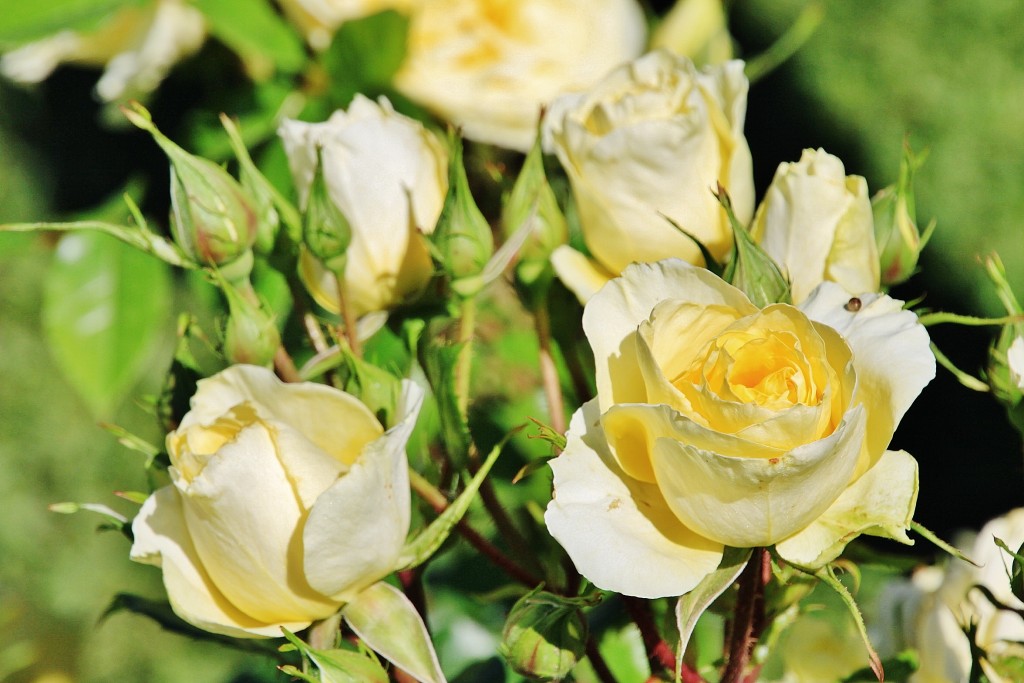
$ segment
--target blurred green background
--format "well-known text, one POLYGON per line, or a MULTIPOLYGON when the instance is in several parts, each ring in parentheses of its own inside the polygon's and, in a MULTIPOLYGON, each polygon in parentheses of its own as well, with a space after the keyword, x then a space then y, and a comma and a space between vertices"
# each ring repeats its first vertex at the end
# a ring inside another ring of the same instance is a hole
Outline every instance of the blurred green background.
MULTIPOLYGON (((865 175, 873 192, 895 180, 904 133, 916 149, 929 148, 929 159, 917 176, 918 213, 922 223, 935 216, 939 228, 922 261, 923 271, 895 293, 905 299, 925 295, 928 306, 966 313, 999 313, 976 256, 999 251, 1019 296, 1024 296, 1024 31, 1020 0, 860 0, 825 2, 825 18, 814 35, 792 60, 753 86, 746 121, 759 192, 767 186, 778 162, 796 160, 804 147, 822 147, 843 159, 849 172, 865 175)), ((274 680, 274 671, 264 662, 164 633, 144 618, 120 613, 99 624, 103 611, 118 590, 160 597, 159 571, 127 561, 128 542, 117 534, 94 534, 100 518, 83 513, 65 517, 47 511, 47 504, 64 500, 102 502, 126 512, 131 508, 111 493, 145 488, 140 456, 121 447, 97 425, 97 417, 70 386, 43 341, 42 304, 48 270, 54 266, 54 240, 32 236, 0 236, 0 681, 219 681, 274 680)), ((157 178, 166 173, 156 148, 137 132, 106 127, 91 94, 96 72, 63 67, 46 83, 27 91, 0 80, 0 222, 70 218, 116 193, 140 166, 157 178)), ((922 467, 918 520, 946 536, 1024 503, 1021 443, 990 396, 969 393, 943 371, 906 417, 893 446, 913 452, 922 467)), ((151 103, 171 138, 188 124, 188 111, 219 83, 219 74, 197 75, 211 61, 230 73, 231 57, 214 42, 177 69, 151 103)), ((743 56, 760 53, 789 26, 806 3, 798 0, 740 0, 731 5, 732 27, 743 56)), ((984 364, 990 330, 937 327, 932 336, 963 368, 974 371, 984 364)), ((101 416, 156 442, 162 437, 141 404, 130 400, 101 416)), ((138 353, 148 378, 130 393, 136 398, 154 392, 171 355, 166 344, 155 343, 138 353)), ((159 311, 169 335, 173 322, 169 311, 159 311)), ((149 283, 158 288, 166 279, 155 273, 149 283)), ((148 295, 136 282, 131 295, 148 295)))

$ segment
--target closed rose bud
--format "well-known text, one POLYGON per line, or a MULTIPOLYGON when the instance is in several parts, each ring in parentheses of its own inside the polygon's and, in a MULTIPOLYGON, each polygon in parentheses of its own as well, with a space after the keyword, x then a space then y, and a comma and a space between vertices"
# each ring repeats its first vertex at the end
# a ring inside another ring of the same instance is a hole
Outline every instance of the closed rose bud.
POLYGON ((231 364, 248 364, 269 367, 280 344, 280 336, 272 314, 265 310, 256 299, 256 295, 248 281, 243 280, 241 289, 232 284, 225 282, 219 283, 228 303, 229 314, 225 330, 224 355, 231 364))
POLYGON ((542 681, 560 681, 572 670, 584 653, 588 632, 587 623, 577 601, 568 600, 546 592, 535 590, 520 599, 511 610, 503 630, 500 652, 517 673, 542 681))
POLYGON ((303 241, 310 253, 319 260, 330 271, 337 274, 344 271, 348 247, 352 240, 352 228, 344 214, 332 200, 325 182, 323 172, 322 151, 317 149, 317 166, 310 189, 303 221, 303 241))
POLYGON ((897 184, 879 191, 872 199, 875 239, 878 245, 882 284, 888 286, 904 282, 915 272, 920 254, 930 237, 935 225, 934 221, 921 233, 917 227, 913 179, 914 174, 924 160, 924 156, 915 156, 907 145, 904 151, 897 184))

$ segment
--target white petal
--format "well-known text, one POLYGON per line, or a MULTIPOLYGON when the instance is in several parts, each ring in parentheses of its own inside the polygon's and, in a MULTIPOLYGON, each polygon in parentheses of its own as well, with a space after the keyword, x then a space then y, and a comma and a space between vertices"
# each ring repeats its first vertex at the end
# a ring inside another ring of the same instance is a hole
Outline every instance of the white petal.
POLYGON ((550 532, 567 551, 580 573, 600 588, 638 597, 651 598, 680 595, 692 589, 708 574, 717 568, 723 554, 723 547, 696 534, 682 525, 667 507, 656 486, 631 479, 617 465, 607 449, 598 422, 598 407, 595 399, 584 405, 572 418, 566 450, 550 464, 554 473, 554 494, 544 518, 550 532))
POLYGON ((847 307, 851 295, 836 283, 824 282, 799 307, 812 319, 830 326, 840 333, 852 350, 858 385, 854 400, 868 407, 868 448, 873 457, 880 457, 887 447, 898 424, 912 403, 935 375, 935 359, 929 347, 929 336, 915 314, 902 308, 902 302, 883 295, 868 293, 859 295, 859 309, 855 306, 847 307))
POLYGON ((559 278, 568 289, 573 292, 582 304, 586 304, 589 299, 615 275, 606 270, 599 264, 567 245, 559 245, 551 255, 552 266, 559 278))
POLYGON ((254 637, 280 637, 282 625, 292 631, 298 631, 309 625, 310 621, 294 621, 277 624, 268 624, 250 617, 233 606, 211 581, 196 552, 186 527, 179 493, 171 485, 158 490, 146 500, 132 525, 134 539, 130 557, 135 561, 162 567, 164 584, 172 607, 177 615, 194 626, 210 632, 241 638, 254 637))
POLYGON ((850 411, 831 436, 796 448, 778 457, 765 458, 737 457, 706 450, 692 445, 689 439, 660 438, 655 443, 652 460, 657 480, 669 506, 682 521, 702 535, 733 547, 754 547, 771 545, 805 527, 822 514, 841 494, 851 479, 859 458, 864 432, 864 409, 859 407, 850 411))
POLYGON ((917 464, 913 457, 903 451, 887 451, 877 463, 847 489, 825 513, 803 530, 776 544, 776 551, 786 560, 800 566, 815 569, 836 558, 850 541, 863 533, 891 538, 909 545, 914 543, 906 534, 912 519, 918 492, 917 464))
POLYGON ((1011 344, 1007 350, 1007 361, 1010 373, 1011 380, 1019 390, 1024 391, 1024 337, 1018 336, 1011 344))
POLYGON ((744 294, 708 271, 676 259, 670 259, 654 263, 634 264, 626 268, 621 277, 611 281, 588 302, 583 314, 583 327, 595 355, 597 391, 602 411, 616 403, 645 402, 647 397, 637 359, 636 332, 640 323, 648 318, 656 305, 666 299, 709 305, 722 305, 737 309, 742 317, 757 310, 744 294))
POLYGON ((408 533, 410 521, 410 499, 406 445, 414 426, 423 398, 423 391, 412 382, 404 381, 400 407, 401 421, 368 446, 351 470, 320 496, 310 512, 303 535, 305 573, 311 587, 340 601, 348 600, 357 592, 393 571, 408 533))

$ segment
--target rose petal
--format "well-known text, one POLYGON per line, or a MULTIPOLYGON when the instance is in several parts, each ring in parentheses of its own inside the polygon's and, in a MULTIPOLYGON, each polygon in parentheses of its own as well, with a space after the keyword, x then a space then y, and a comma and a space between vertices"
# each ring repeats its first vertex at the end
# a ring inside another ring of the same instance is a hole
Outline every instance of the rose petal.
POLYGON ((857 375, 857 389, 854 400, 868 407, 867 444, 873 458, 880 457, 887 447, 899 422, 914 400, 935 375, 935 359, 929 347, 929 335, 914 313, 902 309, 903 302, 878 294, 863 294, 859 296, 859 306, 847 306, 851 295, 835 283, 826 282, 821 284, 800 307, 812 319, 828 325, 840 333, 853 352, 853 360, 857 375))
POLYGON ((912 519, 918 492, 917 461, 904 451, 887 451, 877 463, 847 489, 818 519, 794 535, 776 544, 776 550, 783 559, 803 567, 816 569, 836 558, 850 541, 863 533, 890 538, 911 546, 913 542, 906 534, 912 519))
POLYGON ((270 369, 251 365, 234 365, 212 377, 200 380, 190 404, 191 410, 182 420, 179 431, 198 425, 209 425, 241 403, 246 402, 253 404, 262 418, 289 425, 341 463, 350 464, 357 458, 366 444, 379 437, 383 430, 373 413, 355 397, 325 385, 308 382, 298 383, 282 383, 270 369), (345 424, 346 439, 338 439, 338 424, 345 424))
POLYGON ((551 255, 552 266, 559 278, 568 289, 573 292, 582 304, 586 304, 592 296, 615 275, 604 268, 599 264, 567 245, 559 245, 551 255))
POLYGON ((754 547, 771 545, 805 527, 822 514, 846 488, 857 465, 865 430, 865 410, 859 406, 847 413, 844 420, 830 436, 769 459, 731 456, 698 448, 684 437, 657 439, 652 454, 652 462, 659 486, 669 506, 686 525, 707 537, 732 547, 754 547))
POLYGON ((175 485, 181 493, 185 519, 197 552, 214 583, 233 605, 254 618, 270 624, 328 616, 337 609, 337 603, 317 593, 306 583, 302 567, 301 535, 296 531, 305 512, 276 453, 276 446, 266 425, 256 422, 240 430, 234 441, 223 446, 190 483, 171 470, 175 485))
POLYGON ((617 403, 645 402, 647 396, 637 359, 636 332, 640 323, 648 318, 656 305, 667 298, 706 305, 720 305, 736 308, 742 317, 757 310, 744 294, 705 269, 696 267, 674 258, 655 263, 638 263, 627 267, 620 278, 611 281, 587 303, 583 316, 583 326, 596 358, 596 375, 597 391, 602 411, 617 403))
POLYGON ((566 450, 552 462, 555 491, 544 517, 549 531, 567 551, 580 572, 600 588, 638 597, 650 598, 679 595, 693 589, 703 577, 716 569, 723 556, 723 546, 696 534, 681 524, 667 507, 657 487, 631 479, 617 465, 605 446, 598 422, 598 407, 595 399, 584 405, 572 418, 566 450))
POLYGON ((405 380, 399 408, 400 421, 380 438, 367 446, 363 454, 347 473, 319 497, 310 512, 303 534, 305 574, 311 586, 336 600, 343 601, 393 571, 407 535, 410 522, 410 501, 408 467, 405 449, 423 400, 423 391, 411 382, 405 380))
POLYGON ((308 620, 269 624, 253 618, 234 607, 212 582, 197 554, 186 526, 180 496, 173 486, 167 486, 158 490, 146 500, 132 524, 133 542, 130 557, 135 561, 162 567, 163 580, 172 608, 177 615, 191 624, 206 631, 241 638, 281 636, 281 626, 297 632, 310 624, 308 620))

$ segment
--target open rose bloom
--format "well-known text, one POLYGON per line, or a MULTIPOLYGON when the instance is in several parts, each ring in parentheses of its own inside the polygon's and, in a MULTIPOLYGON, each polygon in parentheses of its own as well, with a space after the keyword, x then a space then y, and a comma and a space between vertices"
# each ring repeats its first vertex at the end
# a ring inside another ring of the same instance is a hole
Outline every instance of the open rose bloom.
POLYGON ((725 547, 773 547, 784 560, 813 569, 837 557, 848 542, 863 532, 905 542, 917 495, 917 463, 907 452, 886 450, 899 421, 936 370, 927 332, 900 302, 883 295, 866 294, 855 300, 835 283, 822 283, 800 307, 779 304, 757 309, 742 292, 703 269, 675 260, 629 266, 588 302, 582 322, 596 360, 597 396, 573 415, 565 451, 552 462, 555 492, 545 516, 552 535, 565 547, 580 572, 600 588, 647 598, 685 594, 719 565, 725 547))
POLYGON ((396 425, 386 432, 368 408, 352 396, 328 386, 310 383, 282 384, 268 369, 238 364, 200 383, 189 412, 167 440, 172 483, 150 495, 133 523, 132 560, 162 566, 164 583, 173 609, 182 619, 204 630, 239 637, 280 637, 282 625, 293 632, 329 616, 394 570, 410 525, 410 498, 405 448, 423 397, 416 385, 405 382, 396 425))

